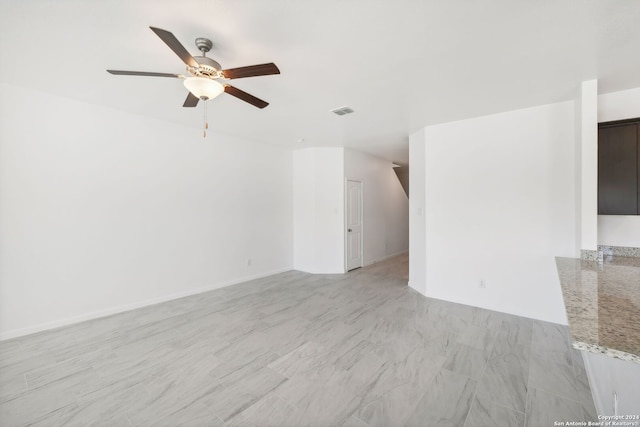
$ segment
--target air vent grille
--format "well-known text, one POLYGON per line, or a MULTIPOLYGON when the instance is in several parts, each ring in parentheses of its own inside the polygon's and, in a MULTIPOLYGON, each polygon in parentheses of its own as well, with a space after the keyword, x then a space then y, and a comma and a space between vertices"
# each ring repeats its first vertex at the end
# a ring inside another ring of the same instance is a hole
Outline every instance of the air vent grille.
POLYGON ((345 106, 343 107, 342 107, 331 110, 334 114, 341 116, 355 112, 354 111, 352 108, 345 106))

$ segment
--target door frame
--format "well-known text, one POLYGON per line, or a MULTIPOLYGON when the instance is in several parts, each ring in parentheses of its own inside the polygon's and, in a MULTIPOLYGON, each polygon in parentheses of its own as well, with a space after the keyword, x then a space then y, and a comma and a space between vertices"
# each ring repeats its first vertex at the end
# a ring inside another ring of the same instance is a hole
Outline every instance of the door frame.
POLYGON ((361 205, 360 214, 360 223, 361 227, 360 240, 360 250, 361 268, 365 266, 364 259, 364 182, 361 180, 345 178, 344 185, 344 220, 343 224, 344 242, 344 272, 348 273, 348 233, 347 231, 349 203, 348 198, 348 181, 360 183, 360 201, 361 205))

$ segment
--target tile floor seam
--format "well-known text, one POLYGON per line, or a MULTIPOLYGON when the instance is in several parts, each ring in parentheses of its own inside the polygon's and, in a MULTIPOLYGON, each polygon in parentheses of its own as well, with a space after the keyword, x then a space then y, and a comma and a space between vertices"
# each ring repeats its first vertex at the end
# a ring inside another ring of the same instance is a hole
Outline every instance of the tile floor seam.
MULTIPOLYGON (((531 388, 530 383, 529 385, 530 379, 529 372, 527 372, 527 380, 526 384, 527 392, 525 398, 525 402, 524 423, 524 427, 527 427, 528 423, 528 420, 530 416, 530 402, 529 395, 531 388)), ((533 344, 533 323, 532 326, 532 332, 531 336, 529 340, 529 357, 531 357, 531 347, 533 344)), ((529 366, 531 362, 529 358, 529 366)))
MULTIPOLYGON (((428 387, 425 387, 425 391, 416 399, 416 402, 407 413, 408 413, 408 416, 403 424, 404 427, 410 420, 412 415, 418 407, 418 406, 422 401, 426 395, 429 391, 428 387)), ((430 378, 429 384, 431 384, 434 380, 437 375, 437 373, 443 368, 438 368, 437 372, 430 378)))
POLYGON ((123 413, 124 418, 126 419, 129 424, 129 426, 134 427, 134 424, 133 423, 127 415, 126 413, 123 413))
POLYGON ((472 402, 462 427, 466 427, 469 417, 470 412, 471 414, 471 408, 475 405, 478 389, 480 386, 488 365, 488 358, 483 367, 481 375, 478 378, 475 390, 474 391, 472 398, 472 402))
POLYGON ((370 427, 370 424, 366 422, 360 418, 354 413, 352 416, 365 425, 369 427, 370 427))

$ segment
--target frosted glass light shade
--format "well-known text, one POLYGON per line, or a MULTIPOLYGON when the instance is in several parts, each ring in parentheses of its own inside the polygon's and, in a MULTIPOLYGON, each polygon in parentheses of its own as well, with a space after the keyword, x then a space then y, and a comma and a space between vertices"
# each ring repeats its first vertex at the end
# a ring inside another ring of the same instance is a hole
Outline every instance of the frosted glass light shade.
POLYGON ((216 97, 224 91, 224 87, 219 83, 208 78, 200 77, 189 77, 184 80, 184 85, 192 94, 200 99, 208 100, 216 97))

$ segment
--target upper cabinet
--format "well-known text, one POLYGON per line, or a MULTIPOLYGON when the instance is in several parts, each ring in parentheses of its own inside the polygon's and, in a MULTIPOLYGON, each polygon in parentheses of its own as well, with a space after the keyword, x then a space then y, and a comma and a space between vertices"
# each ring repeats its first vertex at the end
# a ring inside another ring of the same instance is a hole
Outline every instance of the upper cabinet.
POLYGON ((598 141, 598 215, 640 215, 640 119, 633 119, 599 124, 598 141))

